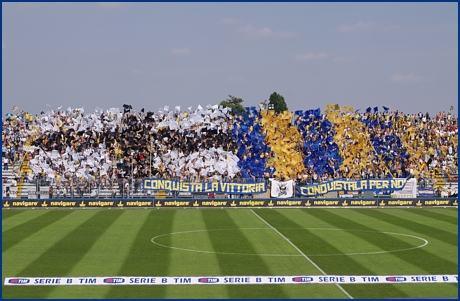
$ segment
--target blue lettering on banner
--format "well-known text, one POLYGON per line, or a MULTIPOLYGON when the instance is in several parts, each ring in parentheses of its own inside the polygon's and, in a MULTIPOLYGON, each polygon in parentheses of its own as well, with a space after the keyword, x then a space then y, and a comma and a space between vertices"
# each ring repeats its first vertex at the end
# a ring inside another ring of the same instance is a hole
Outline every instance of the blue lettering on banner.
POLYGON ((345 277, 341 276, 325 276, 323 277, 319 277, 319 282, 330 283, 345 282, 345 277))
POLYGON ((411 279, 412 281, 423 282, 430 282, 437 281, 436 276, 412 276, 411 279))
POLYGON ((247 277, 225 277, 224 279, 224 283, 250 283, 250 279, 247 277))
POLYGON ((133 277, 129 279, 129 283, 142 284, 154 284, 156 283, 156 279, 155 278, 147 277, 133 277))
POLYGON ((285 281, 285 277, 268 277, 269 282, 274 283, 284 283, 285 281))
POLYGON ((45 278, 41 279, 35 279, 34 284, 58 284, 62 283, 60 281, 61 279, 48 278, 45 278))
POLYGON ((367 276, 363 276, 361 277, 364 283, 365 282, 379 282, 379 278, 377 277, 367 276))
POLYGON ((83 285, 172 285, 177 284, 181 285, 212 284, 222 284, 224 285, 235 284, 239 285, 244 284, 316 284, 368 284, 378 283, 382 284, 411 283, 458 283, 458 275, 418 275, 378 276, 368 275, 364 276, 328 275, 308 275, 304 276, 227 276, 205 277, 201 276, 183 277, 129 276, 101 277, 17 277, 13 278, 7 277, 4 278, 4 285, 16 286, 20 285, 27 286, 34 286, 83 285))
POLYGON ((186 284, 187 283, 191 283, 191 278, 185 278, 182 277, 178 278, 174 278, 176 284, 177 283, 182 283, 186 284))

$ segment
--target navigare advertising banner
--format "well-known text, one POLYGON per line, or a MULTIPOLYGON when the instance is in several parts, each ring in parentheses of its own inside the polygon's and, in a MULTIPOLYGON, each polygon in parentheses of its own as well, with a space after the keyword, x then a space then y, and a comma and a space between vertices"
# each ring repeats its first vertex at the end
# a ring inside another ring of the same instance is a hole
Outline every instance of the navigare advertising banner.
POLYGON ((86 285, 179 285, 230 285, 235 284, 239 285, 244 284, 314 284, 391 284, 414 283, 458 283, 458 275, 399 275, 377 276, 345 276, 331 275, 317 276, 319 275, 297 276, 220 276, 168 277, 145 276, 133 277, 120 276, 118 277, 5 277, 4 286, 70 286, 75 285, 79 286, 86 285))
POLYGON ((145 178, 142 183, 142 190, 159 190, 174 191, 196 193, 212 193, 245 194, 258 194, 267 192, 265 182, 230 183, 216 182, 186 182, 173 180, 152 178, 145 178))
POLYGON ((37 199, 33 200, 27 199, 12 199, 2 200, 3 209, 18 208, 41 208, 45 209, 60 208, 73 208, 77 209, 96 208, 116 208, 120 209, 129 208, 153 208, 157 209, 166 208, 259 208, 267 207, 288 208, 321 208, 376 207, 380 208, 393 207, 449 207, 458 206, 458 198, 402 199, 323 199, 315 198, 311 199, 303 198, 295 198, 285 199, 273 198, 269 199, 249 198, 234 199, 224 198, 207 199, 173 198, 158 199, 146 198, 137 198, 132 199, 37 199))
POLYGON ((373 191, 388 190, 395 191, 404 189, 406 184, 407 180, 406 178, 395 178, 391 179, 377 179, 355 180, 337 180, 325 182, 317 184, 305 185, 301 185, 297 186, 297 190, 301 196, 313 196, 322 195, 330 192, 347 191, 351 192, 366 191, 373 191))

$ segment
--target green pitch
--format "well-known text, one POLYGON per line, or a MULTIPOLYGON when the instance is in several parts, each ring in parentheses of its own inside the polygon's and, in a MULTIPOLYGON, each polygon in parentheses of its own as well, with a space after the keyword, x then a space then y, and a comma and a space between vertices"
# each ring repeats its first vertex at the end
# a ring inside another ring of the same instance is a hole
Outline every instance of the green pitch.
MULTIPOLYGON (((458 273, 458 222, 457 209, 412 209, 169 209, 53 210, 2 210, 2 267, 3 277, 128 276, 250 276, 355 275, 429 275, 458 273)), ((89 286, 3 286, 3 298, 282 298, 430 298, 458 298, 458 284, 350 284, 346 285, 320 284, 268 284, 264 285, 201 285, 89 286)))

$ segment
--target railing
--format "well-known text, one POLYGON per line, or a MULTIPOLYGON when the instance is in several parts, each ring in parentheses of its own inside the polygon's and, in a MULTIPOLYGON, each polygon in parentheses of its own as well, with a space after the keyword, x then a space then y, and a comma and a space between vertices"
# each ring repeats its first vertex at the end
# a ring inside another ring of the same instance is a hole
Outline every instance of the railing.
MULTIPOLYGON (((256 179, 256 182, 266 182, 267 192, 260 194, 253 193, 241 194, 219 193, 220 192, 210 194, 205 192, 196 193, 158 190, 154 191, 142 189, 142 185, 143 179, 101 179, 89 180, 76 178, 50 182, 43 178, 34 178, 33 180, 26 183, 28 187, 29 198, 50 198, 49 187, 53 187, 52 197, 67 198, 176 198, 208 198, 261 198, 270 196, 270 182, 266 179, 256 179)), ((456 174, 449 177, 424 179, 417 182, 417 187, 418 191, 431 194, 433 196, 438 197, 443 196, 443 191, 447 191, 447 188, 451 187, 450 195, 456 195, 458 187, 458 178, 456 174)), ((379 198, 391 197, 389 190, 378 194, 373 194, 373 192, 364 193, 359 193, 355 192, 345 196, 350 197, 363 197, 364 195, 371 197, 369 193, 374 197, 379 198)), ((315 196, 322 198, 331 198, 344 197, 343 192, 333 192, 322 195, 315 196)), ((251 179, 239 179, 235 178, 229 181, 223 183, 238 183, 255 182, 251 179)), ((297 185, 320 184, 311 180, 301 183, 297 185)), ((172 178, 168 180, 174 180, 181 181, 181 178, 172 178)), ((295 192, 294 198, 300 198, 299 194, 295 192)))

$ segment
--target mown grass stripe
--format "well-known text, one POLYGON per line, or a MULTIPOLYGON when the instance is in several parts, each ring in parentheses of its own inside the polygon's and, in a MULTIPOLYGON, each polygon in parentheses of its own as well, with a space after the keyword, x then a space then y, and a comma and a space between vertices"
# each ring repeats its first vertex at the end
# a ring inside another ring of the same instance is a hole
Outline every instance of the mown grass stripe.
POLYGON ((458 217, 450 216, 443 214, 442 214, 440 210, 432 209, 423 209, 419 210, 409 209, 402 209, 402 212, 408 213, 409 215, 412 214, 419 215, 419 216, 431 218, 437 222, 442 221, 446 223, 449 223, 456 226, 458 225, 458 217))
POLYGON ((59 220, 54 223, 49 225, 33 235, 26 238, 6 251, 2 253, 2 268, 3 276, 13 277, 17 276, 21 276, 20 273, 25 267, 31 264, 56 244, 60 240, 96 213, 96 211, 92 210, 87 211, 79 210, 72 213, 59 220))
POLYGON ((458 209, 456 208, 452 208, 448 207, 450 208, 424 208, 427 209, 432 209, 432 211, 437 212, 437 213, 446 215, 451 217, 458 218, 458 209))
POLYGON ((454 214, 458 214, 458 208, 446 208, 447 211, 450 211, 456 213, 454 214))
POLYGON ((392 215, 408 221, 418 223, 430 227, 434 229, 439 229, 446 232, 451 234, 457 236, 458 230, 458 217, 454 217, 449 215, 442 214, 443 210, 438 208, 419 208, 418 210, 402 209, 402 210, 387 212, 392 215))
MULTIPOLYGON (((23 240, 2 254, 4 263, 2 267, 3 277, 21 277, 22 271, 27 267, 31 265, 48 252, 57 243, 65 237, 78 226, 84 223, 97 212, 93 210, 75 210, 73 213, 46 227, 23 240)), ((35 288, 21 287, 21 289, 7 286, 3 288, 3 298, 35 298, 35 288)), ((58 211, 63 213, 65 211, 58 211)))
MULTIPOLYGON (((157 235, 171 233, 173 223, 175 218, 176 210, 149 210, 149 213, 142 226, 139 230, 132 233, 135 238, 130 248, 129 252, 117 274, 123 276, 168 276, 168 271, 170 263, 170 255, 171 249, 160 247, 151 243, 151 239, 157 235)), ((150 285, 146 286, 111 286, 105 297, 110 299, 121 298, 130 298, 128 299, 142 298, 147 299, 158 298, 162 299, 167 297, 166 286, 161 286, 150 285)), ((166 244, 169 240, 166 238, 166 244)))
MULTIPOLYGON (((300 253, 306 260, 325 276, 327 276, 327 273, 325 272, 313 261, 294 244, 280 232, 266 221, 258 215, 252 210, 251 211, 268 226, 279 235, 288 243, 300 253)), ((353 299, 353 297, 338 284, 337 283, 335 284, 349 299, 353 299)))
MULTIPOLYGON (((122 233, 116 233, 115 226, 124 216, 124 212, 96 241, 75 267, 71 267, 70 274, 79 269, 91 275, 97 268, 97 264, 90 267, 85 258, 97 258, 98 254, 91 254, 97 247, 99 255, 107 252, 117 244, 126 250, 129 255, 123 256, 121 251, 113 257, 125 257, 117 263, 101 257, 101 265, 105 260, 108 269, 119 271, 115 274, 125 276, 151 275, 156 276, 158 271, 164 271, 163 275, 176 276, 197 276, 207 272, 225 275, 215 254, 198 254, 163 248, 150 243, 150 239, 156 235, 169 233, 182 230, 206 229, 203 211, 214 212, 220 216, 224 210, 232 221, 235 228, 243 234, 233 236, 224 231, 213 231, 222 235, 221 240, 244 237, 252 246, 251 252, 268 252, 266 244, 276 244, 276 252, 283 252, 282 243, 266 233, 261 234, 240 228, 263 227, 259 219, 248 217, 249 209, 233 210, 210 209, 196 210, 173 210, 130 210, 134 213, 142 213, 146 218, 143 224, 142 217, 132 214, 132 224, 127 221, 122 233), (130 255, 138 249, 137 240, 149 242, 149 247, 141 245, 139 253, 145 260, 129 260, 130 255), (128 274, 119 273, 125 264, 128 274), (119 237, 115 243, 111 241, 109 236, 119 237), (134 223, 139 230, 137 233, 133 228, 134 223), (147 216, 151 217, 151 221, 147 223, 147 216), (160 248, 165 250, 165 254, 161 254, 160 248), (102 246, 104 239, 107 249, 102 246), (144 229, 144 235, 138 235, 144 229), (168 261, 162 268, 163 261, 168 261), (158 215, 151 216, 153 211, 158 215), (271 241, 267 243, 264 238, 271 241)), ((242 294, 237 298, 245 298, 249 295, 258 298, 344 298, 331 291, 332 285, 235 285, 231 286, 221 285, 204 286, 200 285, 177 286, 61 287, 39 294, 48 298, 88 298, 104 298, 104 292, 121 289, 112 293, 112 298, 227 298, 238 295, 241 288, 260 290, 260 293, 242 294), (279 287, 282 291, 281 297, 274 292, 269 295, 265 293, 269 287, 279 287), (74 289, 81 289, 81 295, 74 293, 74 289), (233 294, 228 293, 230 289, 235 290, 233 294), (96 293, 90 294, 90 290, 96 293)), ((377 231, 402 232, 428 238, 423 229, 417 232, 401 228, 398 223, 393 224, 362 213, 374 209, 315 209, 260 209, 256 212, 278 212, 294 224, 290 224, 283 220, 278 221, 279 231, 294 242, 289 235, 298 236, 308 250, 316 242, 323 245, 316 237, 323 239, 342 251, 340 240, 348 240, 372 247, 370 243, 349 233, 344 233, 343 237, 331 236, 325 238, 326 232, 311 231, 317 236, 306 236, 308 227, 315 228, 339 228, 332 223, 336 215, 354 222, 348 225, 350 229, 362 229, 362 225, 377 231), (331 213, 324 221, 313 215, 317 211, 325 210, 331 213), (296 235, 296 229, 302 229, 300 233, 296 235)), ((24 269, 76 228, 96 214, 100 210, 70 210, 71 213, 36 232, 29 228, 33 233, 3 252, 3 276, 23 276, 18 273, 24 269)), ((375 285, 344 285, 347 291, 356 298, 453 297, 458 297, 457 284, 421 284, 375 285), (395 287, 403 292, 398 293, 395 287)), ((374 274, 384 271, 391 271, 390 266, 403 271, 424 271, 418 266, 389 254, 350 256, 364 267, 372 269, 374 273, 362 271, 356 274, 374 274), (384 264, 390 267, 385 269, 384 264)), ((457 230, 451 223, 420 215, 402 208, 396 209, 378 209, 385 213, 407 221, 425 225, 434 230, 439 228, 452 233, 457 230)), ((278 259, 262 257, 270 274, 287 275, 308 270, 301 270, 306 265, 298 262, 301 257, 282 257, 278 259)), ((456 272, 458 246, 446 243, 436 238, 429 239, 430 244, 423 248, 426 252, 451 260, 456 272)), ((329 262, 339 271, 338 275, 349 274, 349 265, 354 263, 343 256, 334 257, 313 257, 314 261, 329 274, 333 274, 319 261, 329 262)), ((50 210, 28 210, 5 219, 2 224, 11 229, 20 225, 21 217, 27 223, 50 210)), ((197 248, 201 245, 212 250, 214 246, 209 236, 199 235, 205 240, 195 241, 190 237, 173 236, 172 239, 164 238, 162 243, 183 244, 197 248)), ((3 298, 36 298, 36 288, 4 286, 3 298)), ((259 267, 253 267, 252 260, 247 260, 247 266, 242 266, 239 275, 250 274, 259 267)), ((455 217, 458 210, 444 209, 433 209, 439 214, 455 217)), ((214 222, 220 229, 233 224, 220 220, 216 217, 214 222)), ((225 264, 232 265, 243 256, 225 255, 230 258, 225 264)), ((82 238, 74 241, 69 241, 69 250, 86 238, 82 238)), ((233 250, 240 247, 239 243, 226 245, 233 250)), ((57 261, 56 265, 63 265, 62 261, 57 261)), ((244 256, 250 259, 258 256, 244 256)), ((333 248, 329 253, 337 253, 333 248)), ((427 257, 425 261, 430 261, 432 257, 427 257)), ((73 248, 78 252, 80 248, 73 248)))
POLYGON ((14 210, 8 209, 10 210, 2 209, 2 220, 8 219, 9 218, 13 216, 24 212, 26 210, 14 210))
POLYGON ((40 215, 33 219, 21 224, 2 233, 2 252, 6 251, 29 236, 33 235, 49 225, 54 223, 59 220, 71 213, 71 211, 60 212, 55 210, 45 212, 47 213, 40 215))
MULTIPOLYGON (((190 210, 177 210, 172 230, 175 234, 170 235, 170 240, 171 246, 195 250, 207 250, 212 252, 213 247, 206 230, 206 225, 202 218, 202 210, 190 210), (187 232, 185 233, 177 233, 179 232, 187 232)), ((222 275, 216 255, 212 253, 204 253, 180 250, 171 250, 168 274, 185 277, 194 276, 209 276, 222 275)), ((167 292, 166 296, 168 299, 183 298, 188 298, 188 296, 194 296, 194 298, 227 298, 227 290, 225 286, 221 285, 210 285, 206 286, 198 285, 180 285, 178 286, 168 286, 166 290, 167 292)), ((164 237, 159 241, 163 242, 164 237)))
POLYGON ((46 210, 13 210, 19 213, 17 214, 16 214, 6 219, 2 220, 2 233, 11 229, 17 226, 27 222, 30 220, 34 219, 41 215, 45 214, 50 211, 46 210))
MULTIPOLYGON (((224 275, 234 276, 245 275, 270 275, 270 269, 261 256, 251 256, 216 254, 220 269, 224 275)), ((243 253, 256 254, 251 242, 247 240, 244 234, 239 230, 230 231, 225 234, 220 231, 208 231, 209 238, 216 252, 228 252, 228 250, 239 250, 243 253)), ((274 285, 265 286, 253 285, 232 285, 227 287, 228 293, 228 298, 269 298, 274 295, 278 298, 287 298, 280 286, 274 285)), ((228 214, 228 210, 202 210, 203 218, 206 225, 207 229, 240 229, 228 214)))
MULTIPOLYGON (((122 213, 122 211, 110 210, 100 210, 90 218, 72 231, 51 247, 47 252, 42 255, 20 272, 20 276, 63 277, 67 276, 70 270, 79 262, 92 246, 106 230, 122 213)), ((15 296, 22 298, 47 298, 52 290, 56 288, 55 286, 44 286, 40 287, 30 287, 22 296, 22 292, 15 296)))
POLYGON ((436 228, 428 225, 425 223, 421 223, 413 219, 409 221, 408 216, 403 217, 399 217, 400 211, 388 210, 383 211, 376 209, 365 210, 361 210, 353 209, 362 214, 365 214, 370 217, 383 221, 414 232, 422 234, 444 242, 453 246, 458 247, 458 235, 448 232, 440 228, 436 228))
MULTIPOLYGON (((132 233, 137 233, 140 229, 148 215, 149 211, 145 210, 123 210, 122 215, 118 217, 97 241, 73 269, 67 274, 70 276, 119 276, 118 272, 122 264, 129 254, 132 245, 136 236, 132 233)), ((97 299, 104 298, 110 288, 109 286, 60 286, 50 293, 49 298, 56 298, 63 299, 71 296, 74 298, 84 298, 97 299)))
MULTIPOLYGON (((296 258, 300 256, 300 255, 296 249, 288 244, 283 238, 260 219, 256 217, 253 211, 244 209, 245 210, 229 210, 228 212, 229 216, 233 219, 238 228, 242 229, 242 233, 245 235, 247 240, 251 242, 256 253, 261 254, 269 254, 294 255, 297 257, 276 257, 264 256, 263 258, 272 271, 272 274, 283 274, 285 265, 287 262, 294 263, 290 260, 294 260, 297 262, 292 265, 298 268, 298 272, 305 271, 305 267, 301 268, 302 264, 299 267, 299 263, 304 263, 301 258, 296 258)), ((313 266, 309 272, 317 273, 317 271, 313 266)), ((254 212, 258 212, 254 208, 254 212)))
MULTIPOLYGON (((355 258, 364 264, 373 268, 376 274, 383 275, 399 274, 410 275, 427 274, 421 267, 413 265, 400 258, 394 257, 391 253, 368 256, 357 255, 355 258)), ((426 284, 419 284, 415 285, 403 285, 397 286, 409 296, 413 298, 438 298, 443 297, 447 298, 456 297, 458 294, 458 284, 438 284, 434 285, 426 284)), ((396 233, 408 232, 396 225, 390 224, 386 222, 371 218, 366 215, 358 213, 369 209, 363 209, 345 210, 330 210, 331 212, 354 221, 358 224, 362 224, 367 225, 377 231, 384 231, 396 233)), ((444 244, 431 239, 429 244, 423 248, 427 252, 453 261, 452 265, 458 266, 456 262, 458 249, 444 244)), ((392 214, 399 214, 405 217, 409 214, 402 208, 386 210, 384 211, 392 214)), ((431 225, 437 223, 437 221, 429 218, 418 217, 417 220, 431 225)), ((369 291, 373 291, 373 285, 357 286, 364 291, 364 287, 370 287, 369 291)), ((407 233, 424 237, 424 234, 413 233, 407 233)), ((401 236, 395 236, 403 240, 405 239, 401 236)), ((409 254, 412 250, 403 252, 409 254)), ((367 296, 373 298, 378 296, 367 296)), ((361 295, 360 298, 364 297, 366 295, 361 295)), ((408 219, 408 223, 412 222, 408 219)), ((418 255, 411 253, 415 256, 418 255)))
MULTIPOLYGON (((414 266, 419 268, 430 274, 456 273, 457 267, 454 263, 439 256, 437 256, 426 251, 422 248, 417 249, 414 249, 409 252, 392 252, 391 255, 407 262, 414 266)), ((395 249, 404 249, 413 247, 414 246, 395 236, 382 233, 379 235, 369 235, 369 233, 356 231, 350 231, 344 230, 347 232, 385 250, 389 246, 387 245, 395 246, 395 249)), ((321 211, 315 211, 315 217, 328 222, 338 228, 343 229, 358 229, 370 231, 375 231, 374 229, 362 224, 359 224, 348 218, 346 218, 329 210, 323 210, 321 211)), ((367 210, 351 209, 362 214, 367 214, 373 216, 369 212, 378 210, 367 210)))
MULTIPOLYGON (((299 231, 291 230, 294 229, 303 229, 306 228, 290 219, 288 211, 264 209, 256 212, 285 236, 295 245, 306 254, 311 253, 321 253, 323 250, 312 244, 311 241, 320 242, 318 244, 321 248, 326 247, 329 253, 337 254, 344 253, 339 249, 311 231, 307 229, 299 231)), ((312 257, 315 263, 325 272, 329 275, 373 275, 373 271, 369 269, 351 257, 345 256, 324 256, 312 257)), ((375 291, 370 294, 364 296, 352 285, 343 285, 344 289, 355 298, 369 298, 369 296, 376 295, 382 296, 382 298, 399 298, 407 296, 402 290, 394 286, 375 286, 375 291)), ((308 220, 310 215, 315 217, 321 209, 309 210, 311 209, 299 209, 304 211, 306 215, 306 220, 308 220)), ((342 292, 334 286, 334 290, 341 293, 341 298, 344 298, 342 292)), ((329 296, 324 296, 316 298, 323 298, 329 296)))

